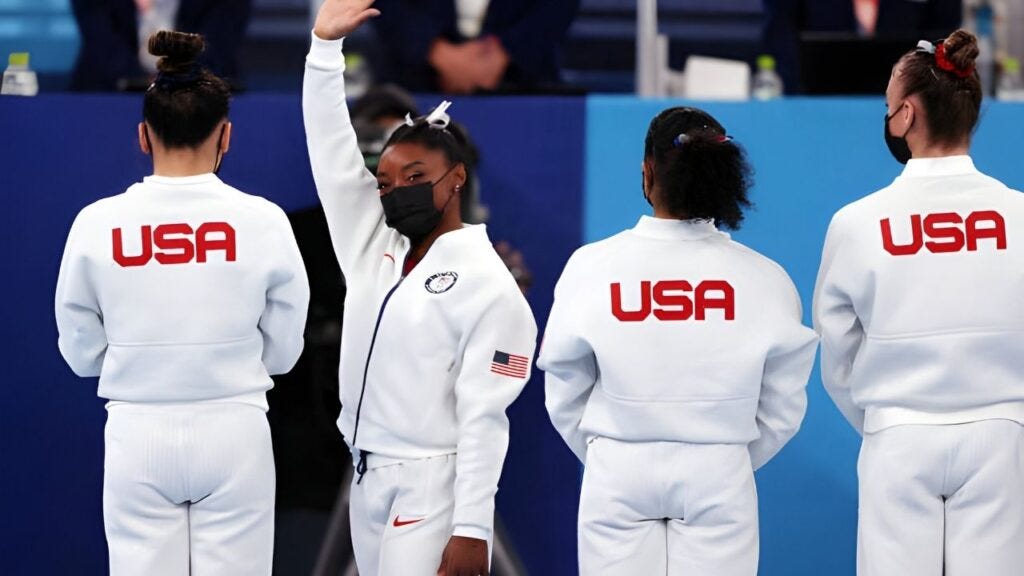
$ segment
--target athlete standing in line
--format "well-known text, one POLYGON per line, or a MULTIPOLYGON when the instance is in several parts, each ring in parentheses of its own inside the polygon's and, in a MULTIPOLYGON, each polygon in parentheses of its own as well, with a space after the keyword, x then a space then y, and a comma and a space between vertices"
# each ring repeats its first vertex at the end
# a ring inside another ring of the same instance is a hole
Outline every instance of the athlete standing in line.
POLYGON ((207 574, 248 576, 272 573, 275 486, 274 460, 266 415, 266 391, 272 387, 271 375, 289 371, 301 353, 309 293, 304 267, 287 217, 276 205, 228 186, 215 175, 231 142, 228 85, 195 62, 203 47, 202 36, 163 31, 150 38, 149 51, 160 58, 158 76, 145 94, 138 144, 153 160, 153 174, 119 195, 96 202, 79 212, 68 237, 56 290, 55 307, 61 353, 78 376, 100 376, 98 395, 110 399, 105 434, 104 518, 112 576, 207 574))
POLYGON ((983 96, 975 62, 979 52, 975 36, 961 30, 934 44, 924 41, 895 64, 886 93, 885 139, 894 157, 907 166, 891 185, 839 210, 828 230, 815 294, 814 319, 822 338, 822 380, 839 409, 864 438, 858 464, 859 485, 858 574, 862 576, 1013 576, 1024 571, 1024 308, 1020 304, 1024 288, 1024 196, 977 170, 968 154, 983 96))
POLYGON ((773 261, 730 239, 719 227, 737 229, 748 205, 749 169, 743 153, 714 118, 697 108, 669 108, 653 119, 648 130, 642 167, 644 196, 654 208, 654 217, 643 216, 636 227, 578 250, 569 260, 558 284, 538 366, 546 372, 547 405, 553 424, 585 467, 579 513, 579 567, 582 575, 755 576, 758 563, 758 514, 753 472, 774 456, 798 430, 806 408, 805 389, 818 341, 813 331, 801 324, 801 301, 786 272, 773 261))

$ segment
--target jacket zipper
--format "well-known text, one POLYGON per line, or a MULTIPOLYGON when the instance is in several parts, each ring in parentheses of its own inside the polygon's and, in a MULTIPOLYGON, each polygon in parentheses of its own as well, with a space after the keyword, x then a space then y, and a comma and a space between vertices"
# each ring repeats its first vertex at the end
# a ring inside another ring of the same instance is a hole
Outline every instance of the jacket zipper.
POLYGON ((376 322, 366 360, 360 396, 357 407, 357 411, 352 440, 352 446, 355 448, 358 434, 361 412, 367 381, 369 367, 384 311, 390 299, 393 294, 401 284, 404 279, 404 276, 390 290, 386 295, 381 305, 376 322))

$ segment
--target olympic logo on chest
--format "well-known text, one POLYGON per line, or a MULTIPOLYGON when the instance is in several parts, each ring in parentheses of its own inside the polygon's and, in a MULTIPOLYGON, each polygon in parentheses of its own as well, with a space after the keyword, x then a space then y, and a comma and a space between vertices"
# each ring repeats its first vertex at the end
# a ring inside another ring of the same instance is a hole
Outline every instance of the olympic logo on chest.
POLYGON ((431 275, 425 282, 425 289, 432 294, 440 294, 448 291, 454 286, 458 279, 458 273, 451 271, 431 275))

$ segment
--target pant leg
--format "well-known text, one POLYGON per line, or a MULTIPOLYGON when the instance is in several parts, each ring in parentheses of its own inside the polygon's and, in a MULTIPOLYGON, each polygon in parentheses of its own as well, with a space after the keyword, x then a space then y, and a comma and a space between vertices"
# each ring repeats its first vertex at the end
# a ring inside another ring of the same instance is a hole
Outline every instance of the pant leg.
POLYGON ((189 532, 188 511, 179 476, 181 457, 175 445, 176 436, 173 423, 160 418, 150 418, 134 414, 130 406, 117 406, 109 410, 105 433, 105 462, 103 496, 103 516, 108 547, 111 576, 189 576, 189 532))
POLYGON ((756 576, 759 557, 759 541, 757 495, 748 449, 746 445, 720 445, 666 444, 662 462, 676 472, 668 494, 670 519, 668 523, 668 576, 756 576))
POLYGON ((956 426, 960 437, 953 460, 953 468, 963 473, 963 483, 946 499, 946 576, 1017 576, 1024 572, 1024 427, 1010 420, 991 420, 956 426))
MULTIPOLYGON (((360 479, 360 474, 354 474, 351 482, 349 510, 350 528, 354 555, 360 576, 376 576, 380 574, 381 545, 384 530, 396 492, 394 482, 393 465, 369 470, 360 479)), ((353 454, 353 465, 359 461, 358 455, 353 454)))
POLYGON ((943 576, 944 509, 942 486, 946 471, 946 439, 940 426, 897 426, 864 436, 858 463, 859 492, 858 553, 857 576, 943 576))
POLYGON ((256 407, 238 404, 205 405, 195 414, 185 432, 190 452, 189 472, 192 576, 269 576, 272 570, 275 487, 275 469, 269 427, 264 412, 256 407))
POLYGON ((382 533, 379 556, 379 576, 436 576, 444 548, 452 536, 453 528, 455 465, 455 456, 451 455, 407 462, 387 468, 389 477, 397 489, 382 533))
POLYGON ((581 493, 578 523, 578 545, 580 576, 658 576, 666 574, 666 520, 659 510, 660 492, 658 473, 660 464, 645 457, 644 444, 620 442, 605 438, 598 438, 592 441, 588 449, 581 493))

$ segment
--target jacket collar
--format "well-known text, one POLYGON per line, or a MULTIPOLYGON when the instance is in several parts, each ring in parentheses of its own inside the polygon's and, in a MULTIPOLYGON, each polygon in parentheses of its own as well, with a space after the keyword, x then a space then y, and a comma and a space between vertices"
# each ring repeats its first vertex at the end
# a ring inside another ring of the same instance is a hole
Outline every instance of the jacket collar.
POLYGON ((633 229, 634 234, 645 237, 662 240, 697 240, 720 234, 713 220, 707 219, 678 220, 672 219, 656 218, 644 215, 633 229))
POLYGON ((972 174, 978 172, 970 156, 964 155, 933 158, 910 159, 900 176, 901 178, 912 177, 936 177, 972 174))
POLYGON ((163 186, 186 186, 216 183, 222 182, 214 173, 206 173, 197 175, 181 177, 175 177, 152 175, 144 177, 143 183, 163 186))

